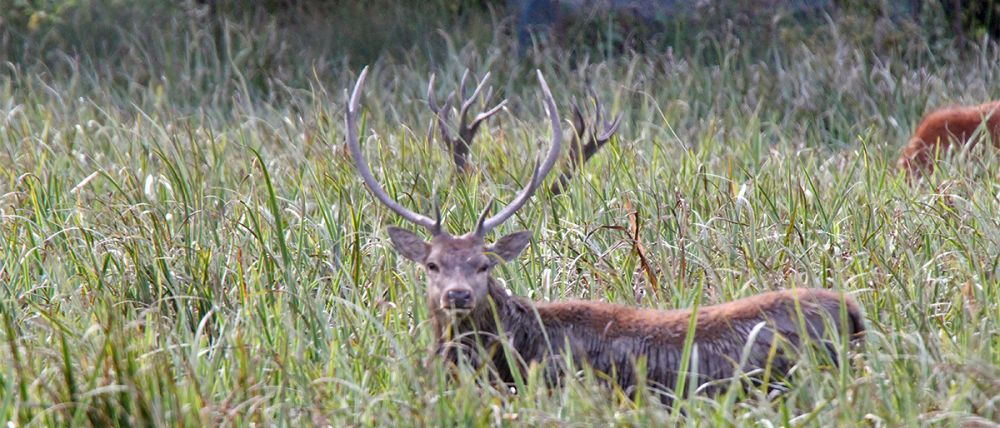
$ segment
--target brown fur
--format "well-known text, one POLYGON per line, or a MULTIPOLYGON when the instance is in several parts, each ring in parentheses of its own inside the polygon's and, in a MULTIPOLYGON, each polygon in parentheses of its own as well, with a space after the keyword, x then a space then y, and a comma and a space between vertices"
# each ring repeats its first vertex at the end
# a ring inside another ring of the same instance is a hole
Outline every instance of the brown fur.
POLYGON ((986 131, 993 146, 1000 146, 1000 101, 994 101, 976 106, 954 106, 936 110, 924 117, 906 147, 905 146, 896 165, 910 176, 915 176, 925 171, 930 172, 934 169, 935 156, 945 154, 956 142, 963 145, 969 143, 976 130, 986 121, 986 131))
MULTIPOLYGON (((435 311, 434 325, 438 340, 437 351, 455 361, 461 356, 476 366, 490 366, 504 382, 512 382, 513 378, 507 358, 496 339, 502 335, 523 364, 543 364, 548 381, 556 383, 562 372, 562 355, 568 346, 575 363, 587 365, 598 371, 611 375, 622 389, 630 390, 637 381, 635 362, 645 357, 647 382, 661 390, 671 390, 676 386, 691 310, 658 311, 590 301, 569 301, 550 303, 536 303, 511 295, 491 280, 488 293, 493 305, 481 304, 466 317, 458 319, 442 318, 440 312, 435 311), (486 349, 492 356, 480 356, 475 349, 486 349), (503 333, 497 330, 497 318, 503 333)), ((850 298, 831 291, 816 289, 799 289, 765 293, 732 302, 700 308, 696 321, 694 343, 696 347, 699 378, 697 384, 728 379, 742 372, 770 367, 772 376, 786 374, 793 361, 782 352, 786 347, 779 345, 772 354, 776 333, 794 347, 803 344, 803 336, 819 342, 839 336, 841 308, 843 304, 847 317, 844 322, 852 338, 859 338, 865 330, 860 309, 850 298), (739 363, 752 331, 761 322, 766 326, 758 332, 741 367, 739 363), (802 323, 796 313, 796 304, 801 308, 802 323)), ((718 391, 726 387, 725 382, 708 386, 706 391, 718 391)))
MULTIPOLYGON (((395 201, 379 186, 363 157, 357 123, 360 96, 368 69, 362 70, 348 103, 346 116, 348 144, 355 167, 367 187, 379 201, 408 221, 428 229, 432 236, 430 243, 408 230, 389 226, 388 234, 398 254, 421 265, 427 277, 427 301, 432 318, 437 353, 455 362, 465 360, 477 367, 493 369, 501 381, 509 382, 529 364, 541 364, 549 382, 558 383, 567 354, 579 365, 587 365, 607 375, 627 391, 638 383, 637 362, 645 361, 649 383, 662 390, 674 388, 681 374, 683 350, 692 312, 685 310, 663 312, 595 302, 573 301, 554 303, 535 303, 513 296, 494 281, 490 274, 497 264, 515 259, 529 244, 532 233, 524 231, 507 234, 487 246, 484 236, 508 219, 530 199, 553 166, 561 151, 561 126, 554 98, 539 70, 538 75, 552 129, 552 147, 518 196, 495 216, 490 216, 492 202, 484 209, 473 232, 455 237, 442 230, 439 209, 433 219, 410 211, 395 201)), ((839 294, 822 290, 802 289, 768 293, 716 306, 701 308, 695 316, 691 373, 699 373, 695 385, 724 380, 753 369, 770 368, 779 375, 785 374, 794 360, 784 354, 789 347, 779 344, 783 337, 793 349, 811 340, 821 342, 845 333, 858 338, 864 330, 860 311, 854 302, 839 294)), ((616 119, 598 139, 606 139, 617 125, 616 119)), ((715 382, 706 389, 722 389, 715 382)))

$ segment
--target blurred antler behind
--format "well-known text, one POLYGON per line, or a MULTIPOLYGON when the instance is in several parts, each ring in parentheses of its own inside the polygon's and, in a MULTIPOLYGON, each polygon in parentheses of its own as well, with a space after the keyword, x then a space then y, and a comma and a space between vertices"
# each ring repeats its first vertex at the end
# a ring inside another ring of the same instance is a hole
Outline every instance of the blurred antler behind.
POLYGON ((604 122, 601 103, 592 91, 591 96, 595 106, 595 113, 589 122, 584 116, 579 104, 574 102, 573 111, 573 118, 574 134, 572 138, 567 160, 563 167, 563 171, 555 182, 551 185, 550 190, 554 196, 560 194, 565 190, 569 182, 577 171, 609 141, 620 125, 622 118, 621 112, 611 122, 604 122), (597 126, 603 126, 603 130, 598 131, 597 126), (587 136, 585 144, 581 141, 587 136), (588 136, 587 129, 591 129, 588 136))
MULTIPOLYGON (((479 113, 469 122, 468 113, 490 77, 490 72, 486 73, 478 83, 471 96, 465 98, 465 84, 469 74, 467 69, 461 79, 458 91, 458 98, 462 100, 459 109, 459 121, 457 129, 457 137, 453 135, 447 122, 451 107, 451 103, 455 96, 455 91, 451 92, 443 105, 439 106, 436 101, 434 94, 434 85, 435 75, 431 75, 428 87, 427 96, 428 106, 436 116, 439 130, 446 146, 452 156, 455 165, 458 170, 466 172, 471 170, 468 159, 472 142, 479 127, 485 120, 497 113, 506 105, 507 99, 503 100, 489 110, 479 113)), ((489 101, 493 93, 491 87, 486 93, 484 100, 489 101)))

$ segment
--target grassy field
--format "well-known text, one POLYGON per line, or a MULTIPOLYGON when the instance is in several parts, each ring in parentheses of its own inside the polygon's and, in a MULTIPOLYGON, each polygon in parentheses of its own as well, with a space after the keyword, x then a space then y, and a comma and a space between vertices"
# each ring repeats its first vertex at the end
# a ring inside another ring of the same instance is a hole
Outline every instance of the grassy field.
MULTIPOLYGON (((105 11, 80 6, 52 20, 28 19, 27 32, 1 43, 0 102, 0 420, 20 425, 447 425, 790 425, 955 426, 1000 419, 1000 165, 996 153, 981 146, 950 159, 925 180, 910 186, 894 169, 896 155, 925 109, 949 103, 975 103, 1000 97, 1000 50, 982 39, 959 51, 939 29, 890 28, 863 16, 832 19, 809 30, 781 23, 748 36, 726 25, 690 34, 672 51, 639 55, 538 50, 520 57, 489 15, 467 15, 448 33, 430 32, 383 53, 344 59, 342 48, 374 29, 345 15, 299 20, 299 27, 264 18, 234 19, 217 32, 194 9, 162 10, 137 2, 105 11), (667 309, 722 302, 767 290, 808 286, 844 290, 863 305, 869 330, 864 349, 838 370, 805 356, 790 391, 770 400, 761 391, 681 400, 672 409, 601 386, 586 372, 555 390, 534 381, 514 395, 485 384, 470 372, 454 383, 440 363, 422 366, 432 340, 419 268, 393 253, 384 228, 400 221, 367 193, 350 165, 344 145, 344 93, 365 61, 372 65, 364 106, 365 151, 378 177, 404 205, 429 214, 432 191, 441 197, 448 231, 465 232, 491 196, 506 204, 527 178, 533 158, 549 138, 533 70, 543 71, 567 120, 571 103, 593 89, 609 108, 626 118, 618 134, 560 197, 541 192, 493 237, 521 229, 534 230, 535 239, 524 256, 496 273, 514 292, 540 300, 586 298, 667 309), (423 100, 429 74, 436 72, 440 96, 454 87, 466 66, 478 76, 491 69, 497 93, 510 99, 509 108, 481 131, 472 155, 481 173, 461 180, 438 143, 425 141, 431 114, 423 100), (647 256, 644 264, 629 231, 635 222, 647 256)), ((389 43, 419 33, 403 28, 372 43, 389 43)), ((406 18, 408 11, 388 9, 383 20, 406 18)))

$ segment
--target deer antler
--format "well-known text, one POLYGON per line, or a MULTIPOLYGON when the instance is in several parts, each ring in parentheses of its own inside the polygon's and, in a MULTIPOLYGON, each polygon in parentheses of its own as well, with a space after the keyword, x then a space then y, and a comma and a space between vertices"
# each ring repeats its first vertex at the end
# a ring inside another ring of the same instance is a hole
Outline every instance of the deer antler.
MULTIPOLYGON (((428 106, 436 116, 441 135, 452 157, 457 169, 464 171, 469 171, 468 155, 470 150, 472 141, 480 125, 487 119, 500 111, 506 104, 506 98, 492 108, 475 116, 472 121, 468 123, 468 112, 485 86, 490 76, 488 71, 479 82, 471 95, 462 101, 459 110, 458 134, 456 139, 451 133, 447 121, 451 108, 451 103, 455 95, 454 91, 450 93, 443 106, 438 106, 434 94, 434 88, 435 74, 431 75, 428 86, 427 95, 428 106)), ((465 97, 465 84, 469 74, 467 69, 461 78, 458 93, 459 98, 465 97)), ((492 96, 492 87, 485 94, 485 100, 489 100, 492 96)))
POLYGON ((622 120, 622 113, 618 114, 611 122, 603 122, 603 117, 601 104, 596 95, 591 90, 591 96, 595 104, 595 114, 591 123, 591 131, 586 144, 581 144, 581 139, 585 136, 588 126, 578 103, 574 103, 573 114, 574 135, 572 136, 568 162, 564 167, 563 171, 559 178, 551 185, 550 190, 554 195, 558 195, 567 188, 568 183, 579 169, 606 144, 617 130, 622 120), (597 126, 603 125, 603 131, 598 132, 597 126))
POLYGON ((377 199, 401 217, 408 221, 427 228, 435 236, 442 232, 440 210, 436 207, 436 220, 409 210, 392 199, 379 185, 372 174, 363 156, 360 146, 357 124, 360 97, 369 67, 365 67, 360 74, 348 102, 346 115, 347 133, 347 142, 355 167, 369 190, 377 199))
MULTIPOLYGON (((406 220, 426 228, 435 236, 442 233, 440 211, 435 201, 436 220, 408 210, 391 198, 376 181, 363 157, 360 146, 357 125, 360 97, 369 68, 365 67, 360 74, 348 102, 346 115, 347 133, 347 142, 355 167, 369 190, 379 201, 406 220)), ((495 216, 487 217, 493 205, 492 200, 478 219, 475 236, 481 237, 510 217, 530 199, 554 165, 561 152, 561 129, 558 111, 552 94, 540 71, 536 71, 541 86, 552 129, 552 144, 544 160, 540 165, 536 162, 531 178, 515 199, 495 216)), ((478 116, 488 115, 493 113, 487 112, 478 116)))
POLYGON ((482 237, 491 230, 508 219, 531 198, 546 176, 550 172, 561 152, 561 127, 559 115, 553 96, 540 70, 535 70, 544 96, 545 105, 551 123, 552 143, 545 159, 540 165, 536 161, 531 178, 515 199, 495 216, 486 219, 486 214, 492 209, 492 201, 488 205, 481 216, 475 231, 476 236, 482 237))

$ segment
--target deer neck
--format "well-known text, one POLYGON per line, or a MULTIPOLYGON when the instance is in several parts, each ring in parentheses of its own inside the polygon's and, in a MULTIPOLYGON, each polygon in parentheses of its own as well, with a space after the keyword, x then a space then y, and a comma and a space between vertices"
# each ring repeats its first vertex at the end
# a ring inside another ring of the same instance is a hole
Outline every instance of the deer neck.
POLYGON ((488 285, 488 293, 489 301, 482 304, 473 312, 460 319, 454 319, 444 313, 437 313, 434 318, 437 338, 442 342, 456 339, 460 336, 469 336, 479 333, 492 336, 500 333, 519 329, 523 322, 524 314, 531 314, 533 304, 526 299, 513 295, 505 288, 490 277, 488 285))
MULTIPOLYGON (((489 301, 479 307, 476 311, 461 319, 452 319, 439 313, 433 320, 438 352, 451 348, 456 344, 464 344, 463 349, 474 349, 480 345, 490 350, 494 358, 503 358, 503 352, 498 347, 500 338, 504 338, 510 346, 524 357, 534 356, 540 352, 536 348, 536 340, 543 327, 535 313, 534 304, 529 300, 512 294, 504 287, 490 277, 488 288, 489 301)), ((486 362, 481 359, 475 359, 481 362, 486 362)))
POLYGON ((495 308, 495 313, 491 307, 488 311, 492 322, 484 322, 479 328, 489 328, 490 332, 498 333, 496 320, 499 320, 499 326, 504 329, 504 333, 513 333, 524 328, 536 327, 537 325, 526 322, 534 319, 534 303, 527 299, 513 294, 507 289, 490 277, 489 284, 489 296, 495 308))

